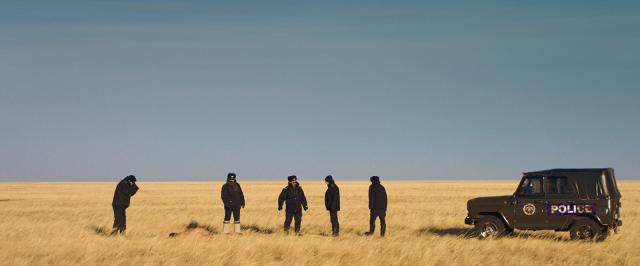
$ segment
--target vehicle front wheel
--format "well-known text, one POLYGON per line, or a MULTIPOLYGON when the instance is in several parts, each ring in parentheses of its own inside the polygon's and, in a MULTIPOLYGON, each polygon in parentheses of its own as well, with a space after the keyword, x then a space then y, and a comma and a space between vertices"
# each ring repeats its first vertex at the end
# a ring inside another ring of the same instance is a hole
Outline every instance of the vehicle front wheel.
POLYGON ((479 219, 475 224, 475 229, 477 232, 480 239, 492 238, 501 236, 505 234, 506 228, 505 224, 498 218, 493 216, 486 216, 479 219))
POLYGON ((570 229, 570 235, 572 240, 593 240, 595 239, 600 240, 604 240, 607 234, 605 233, 600 225, 594 221, 590 219, 584 219, 575 222, 570 229))

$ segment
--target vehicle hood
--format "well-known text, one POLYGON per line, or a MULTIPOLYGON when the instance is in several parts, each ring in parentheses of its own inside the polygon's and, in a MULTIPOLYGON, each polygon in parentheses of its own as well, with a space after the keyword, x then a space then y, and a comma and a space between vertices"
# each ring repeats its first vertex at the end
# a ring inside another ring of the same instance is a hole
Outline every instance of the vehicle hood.
POLYGON ((504 195, 506 196, 497 196, 479 197, 470 199, 467 204, 469 206, 475 206, 490 205, 494 206, 499 205, 503 205, 511 201, 513 196, 509 195, 504 195))

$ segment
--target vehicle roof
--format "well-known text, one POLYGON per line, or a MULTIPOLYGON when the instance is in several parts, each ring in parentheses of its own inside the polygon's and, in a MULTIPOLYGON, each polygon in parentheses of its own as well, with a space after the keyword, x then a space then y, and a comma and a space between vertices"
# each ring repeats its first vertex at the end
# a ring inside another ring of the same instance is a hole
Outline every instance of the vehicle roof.
POLYGON ((576 189, 579 195, 584 198, 590 198, 599 197, 599 195, 611 196, 611 197, 619 199, 621 196, 617 186, 615 175, 613 168, 567 168, 563 169, 559 168, 557 169, 553 169, 523 173, 524 177, 549 176, 566 176, 576 189))
POLYGON ((555 168, 557 169, 552 169, 537 171, 529 172, 525 172, 524 175, 549 175, 553 174, 572 173, 577 173, 594 174, 599 175, 603 173, 601 172, 608 171, 613 171, 613 169, 611 168, 555 168))

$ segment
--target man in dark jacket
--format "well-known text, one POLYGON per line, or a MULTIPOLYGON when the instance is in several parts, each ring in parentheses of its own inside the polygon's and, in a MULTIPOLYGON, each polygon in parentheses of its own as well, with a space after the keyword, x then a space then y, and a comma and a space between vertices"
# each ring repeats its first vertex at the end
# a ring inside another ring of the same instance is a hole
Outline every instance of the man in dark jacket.
POLYGON ((339 189, 331 175, 329 175, 325 178, 325 182, 327 185, 327 189, 325 193, 325 206, 327 211, 329 211, 332 228, 332 236, 339 236, 339 229, 338 212, 340 209, 340 198, 339 189))
POLYGON ((303 189, 299 185, 297 181, 297 177, 294 175, 288 177, 288 186, 283 189, 278 198, 278 211, 282 210, 283 203, 286 203, 285 215, 284 230, 287 234, 289 231, 292 219, 295 219, 295 230, 296 234, 300 235, 301 222, 302 212, 302 207, 306 211, 308 208, 307 201, 303 189))
POLYGON ((136 177, 132 175, 129 175, 119 182, 115 190, 112 205, 114 213, 114 219, 113 230, 111 234, 114 235, 117 233, 124 234, 126 227, 126 214, 125 210, 129 207, 131 198, 139 189, 135 182, 136 182, 136 177))
POLYGON ((370 220, 370 228, 369 232, 366 232, 365 235, 373 235, 375 230, 375 222, 376 218, 380 218, 381 236, 385 236, 386 227, 385 216, 386 218, 387 200, 387 196, 385 188, 380 184, 380 178, 377 176, 373 176, 370 178, 371 184, 369 188, 369 198, 370 220))
POLYGON ((231 231, 230 224, 231 214, 233 214, 235 228, 234 229, 235 233, 241 233, 240 227, 240 208, 245 208, 245 202, 243 192, 240 186, 237 182, 235 173, 229 173, 227 176, 227 181, 222 187, 221 192, 221 196, 224 206, 225 214, 223 226, 223 231, 226 235, 231 231))

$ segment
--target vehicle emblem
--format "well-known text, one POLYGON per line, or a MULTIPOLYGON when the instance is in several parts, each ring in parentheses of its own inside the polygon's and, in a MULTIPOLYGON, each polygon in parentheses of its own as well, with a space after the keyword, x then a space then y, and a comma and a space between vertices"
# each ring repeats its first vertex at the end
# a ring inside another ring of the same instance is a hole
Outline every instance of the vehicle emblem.
POLYGON ((530 216, 534 214, 536 209, 535 205, 531 203, 528 203, 523 206, 523 210, 524 214, 530 216))

